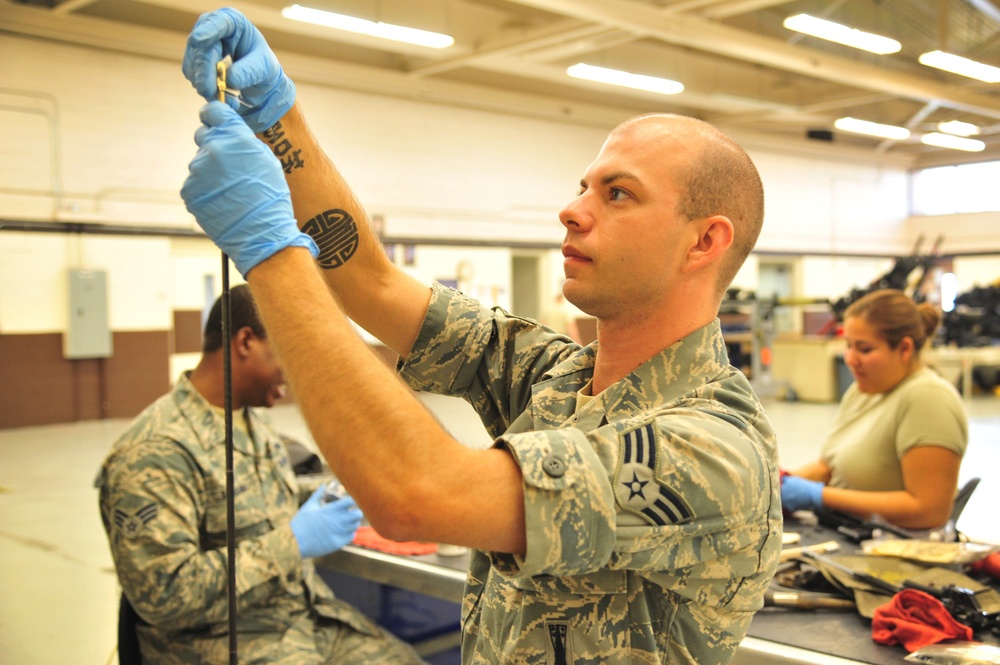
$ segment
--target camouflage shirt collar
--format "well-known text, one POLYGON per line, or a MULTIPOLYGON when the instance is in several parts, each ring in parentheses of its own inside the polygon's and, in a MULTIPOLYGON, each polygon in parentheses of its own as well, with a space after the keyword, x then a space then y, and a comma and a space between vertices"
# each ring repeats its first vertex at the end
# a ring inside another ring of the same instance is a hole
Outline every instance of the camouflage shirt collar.
MULTIPOLYGON (((206 448, 216 445, 220 440, 224 440, 225 432, 225 423, 223 418, 218 417, 208 401, 201 394, 189 379, 189 371, 181 374, 174 388, 173 395, 177 408, 189 422, 192 429, 206 448)), ((246 440, 246 436, 234 428, 234 448, 242 450, 249 453, 252 442, 246 440)), ((253 409, 248 409, 247 416, 253 428, 253 409)), ((240 412, 234 411, 234 418, 240 417, 240 412)))
MULTIPOLYGON (((720 322, 717 318, 655 355, 627 376, 605 390, 600 397, 607 413, 623 411, 641 411, 676 399, 697 389, 729 370, 729 361, 721 331, 720 322)), ((578 384, 576 391, 591 379, 598 345, 595 341, 550 370, 544 378, 578 384)))

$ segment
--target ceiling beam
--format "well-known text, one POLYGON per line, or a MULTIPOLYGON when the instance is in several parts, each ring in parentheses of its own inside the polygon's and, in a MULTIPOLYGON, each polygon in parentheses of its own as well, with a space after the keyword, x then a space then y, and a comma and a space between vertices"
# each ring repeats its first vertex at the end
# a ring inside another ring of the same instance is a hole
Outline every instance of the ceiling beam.
POLYGON ((937 102, 941 105, 1000 119, 1000 99, 901 72, 884 70, 840 57, 824 54, 687 14, 675 14, 630 0, 510 0, 515 3, 581 20, 604 24, 662 40, 666 42, 841 84, 888 93, 923 102, 937 102))
POLYGON ((512 56, 557 44, 591 38, 611 31, 606 27, 570 19, 545 26, 514 38, 500 39, 486 43, 472 52, 440 60, 408 70, 411 76, 426 76, 472 65, 485 59, 506 56, 512 56))
MULTIPOLYGON (((609 129, 636 112, 636 107, 578 102, 542 95, 513 92, 485 86, 437 79, 413 79, 400 72, 294 53, 278 52, 283 68, 296 82, 419 101, 609 129)), ((180 63, 184 52, 186 37, 173 31, 129 25, 101 18, 74 15, 56 16, 49 10, 15 4, 6 0, 0 0, 0 32, 50 40, 108 51, 139 55, 180 63)))

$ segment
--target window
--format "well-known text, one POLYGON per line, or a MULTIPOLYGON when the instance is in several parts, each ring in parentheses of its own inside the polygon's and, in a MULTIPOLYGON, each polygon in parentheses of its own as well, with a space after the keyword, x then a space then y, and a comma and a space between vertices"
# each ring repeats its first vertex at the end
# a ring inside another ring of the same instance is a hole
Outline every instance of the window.
POLYGON ((1000 162, 994 161, 972 164, 930 168, 918 171, 912 177, 913 188, 912 193, 913 215, 937 215, 996 211, 1000 211, 1000 193, 995 186, 1000 180, 1000 162))

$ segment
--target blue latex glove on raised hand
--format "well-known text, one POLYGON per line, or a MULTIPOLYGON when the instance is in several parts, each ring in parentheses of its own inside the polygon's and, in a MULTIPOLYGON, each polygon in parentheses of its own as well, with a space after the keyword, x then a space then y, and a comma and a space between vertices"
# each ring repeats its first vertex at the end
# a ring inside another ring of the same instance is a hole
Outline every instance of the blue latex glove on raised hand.
POLYGON ((200 116, 204 125, 196 131, 195 140, 200 149, 188 168, 190 172, 180 192, 186 206, 206 233, 234 262, 241 274, 245 276, 255 266, 279 251, 291 246, 306 247, 317 257, 318 249, 311 237, 299 231, 295 222, 290 194, 280 162, 230 107, 218 101, 203 106, 200 116))
POLYGON ((817 510, 823 507, 822 492, 824 487, 824 483, 790 475, 782 477, 781 486, 781 494, 782 508, 787 511, 808 510, 817 510))
POLYGON ((338 550, 352 541, 362 519, 362 513, 357 507, 353 498, 349 496, 324 504, 322 498, 325 488, 320 486, 300 508, 291 521, 291 527, 303 558, 322 556, 338 550))
POLYGON ((284 73, 278 61, 260 32, 243 14, 231 8, 225 8, 199 17, 188 38, 182 65, 182 72, 201 96, 210 101, 218 98, 216 66, 227 54, 234 58, 226 79, 227 87, 238 89, 245 106, 234 99, 227 98, 227 103, 237 110, 254 133, 260 133, 274 125, 294 104, 296 93, 294 84, 284 73))

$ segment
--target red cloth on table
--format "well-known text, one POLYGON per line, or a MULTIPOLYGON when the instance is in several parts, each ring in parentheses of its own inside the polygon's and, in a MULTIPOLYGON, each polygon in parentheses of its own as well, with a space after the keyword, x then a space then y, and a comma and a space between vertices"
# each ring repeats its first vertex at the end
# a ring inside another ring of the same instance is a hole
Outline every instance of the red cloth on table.
POLYGON ((437 552, 437 544, 412 541, 397 542, 385 538, 379 534, 370 526, 363 526, 358 528, 353 541, 354 544, 366 548, 395 554, 408 555, 422 555, 437 552))
POLYGON ((895 594, 891 601, 877 608, 872 619, 872 637, 876 643, 888 645, 901 644, 908 652, 949 639, 972 640, 974 630, 956 621, 945 608, 941 601, 922 591, 906 588, 895 594))

